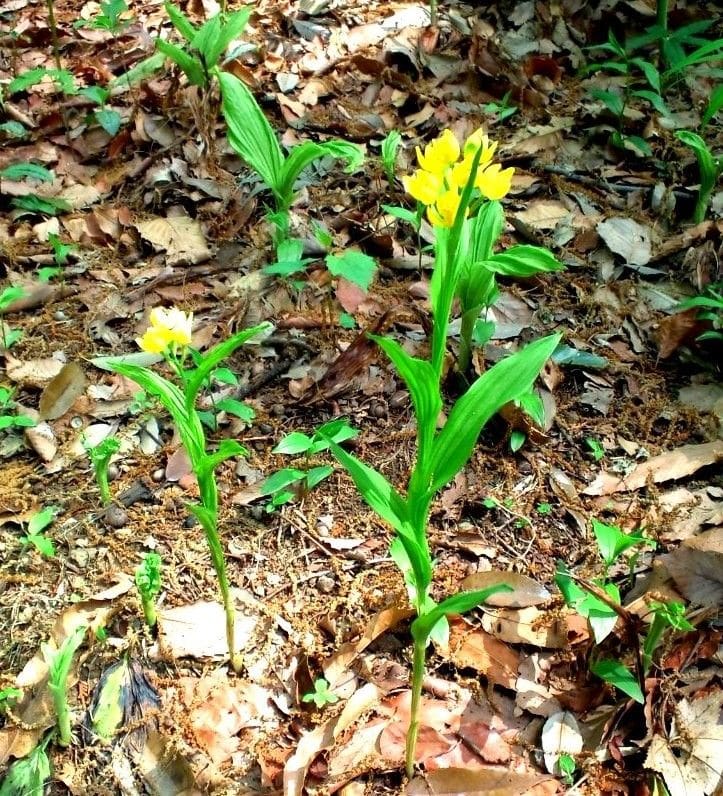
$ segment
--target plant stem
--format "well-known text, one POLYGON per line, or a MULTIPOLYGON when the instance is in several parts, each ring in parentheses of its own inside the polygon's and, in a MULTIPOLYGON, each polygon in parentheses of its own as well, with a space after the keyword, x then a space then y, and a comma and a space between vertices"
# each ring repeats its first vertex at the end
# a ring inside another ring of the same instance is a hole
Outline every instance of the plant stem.
POLYGON ((67 694, 64 687, 55 688, 51 687, 51 691, 57 718, 58 734, 58 742, 61 746, 66 747, 70 745, 72 739, 71 728, 70 713, 67 700, 67 694))
POLYGON ((422 640, 415 640, 413 650, 412 688, 410 714, 410 723, 406 740, 406 773, 409 779, 413 778, 416 746, 419 730, 419 710, 421 702, 422 685, 425 672, 426 646, 426 639, 422 640))
POLYGON ((460 343, 457 367, 460 374, 466 374, 471 362, 472 344, 472 338, 476 321, 475 313, 467 312, 462 315, 460 333, 460 343))
POLYGON ((437 4, 437 0, 430 0, 430 22, 432 26, 436 26, 438 21, 437 4))
POLYGON ((106 461, 98 465, 95 472, 96 480, 99 490, 102 505, 107 506, 111 502, 111 498, 109 485, 108 466, 108 462, 106 461))
POLYGON ((144 619, 149 628, 154 628, 157 623, 157 614, 155 600, 152 595, 145 595, 141 594, 141 602, 144 615, 144 619))

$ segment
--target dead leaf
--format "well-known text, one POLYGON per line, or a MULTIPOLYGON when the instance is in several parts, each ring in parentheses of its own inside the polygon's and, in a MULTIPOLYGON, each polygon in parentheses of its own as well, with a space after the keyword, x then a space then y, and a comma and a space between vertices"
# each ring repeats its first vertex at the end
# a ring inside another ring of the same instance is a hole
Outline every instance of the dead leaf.
POLYGON ((570 216, 570 211, 563 203, 557 200, 538 200, 528 203, 526 209, 515 214, 515 218, 534 229, 543 230, 556 228, 557 224, 570 216))
POLYGON ((520 573, 496 571, 492 571, 476 573, 465 578, 461 585, 461 590, 482 590, 496 585, 503 584, 512 587, 513 591, 498 592, 491 595, 486 599, 485 604, 496 607, 522 608, 541 604, 551 599, 551 593, 543 586, 533 579, 520 573))
POLYGON ((652 254, 651 234, 649 228, 640 224, 631 218, 627 217, 613 217, 600 222, 596 228, 598 233, 610 250, 624 259, 627 264, 643 266, 650 261, 652 254))
POLYGON ((26 387, 42 388, 60 373, 64 363, 54 358, 44 358, 24 361, 17 359, 6 353, 6 374, 9 379, 26 387))
POLYGON ((491 683, 512 689, 515 685, 519 663, 519 654, 511 648, 485 631, 470 628, 462 618, 450 619, 450 635, 447 648, 440 653, 459 667, 472 668, 484 675, 491 683))
POLYGON ((83 369, 76 362, 70 362, 63 366, 59 373, 55 376, 45 388, 40 398, 39 405, 41 419, 54 420, 60 418, 69 410, 77 398, 83 394, 87 384, 87 380, 83 369))
POLYGON ((211 252, 206 242, 200 223, 195 219, 183 216, 166 218, 158 217, 136 223, 136 227, 143 238, 147 240, 158 250, 164 250, 166 254, 166 263, 170 266, 186 264, 194 265, 207 261, 211 256, 211 252))
POLYGON ((583 495, 604 496, 619 492, 636 490, 645 486, 650 476, 655 484, 678 479, 691 475, 701 468, 723 460, 723 440, 718 440, 709 443, 686 445, 659 455, 637 465, 633 471, 623 478, 614 473, 600 473, 593 483, 584 490, 583 495))
POLYGON ((552 774, 555 773, 559 757, 564 754, 573 755, 579 754, 583 748, 583 741, 577 721, 573 713, 562 711, 549 717, 545 723, 541 735, 541 745, 543 750, 546 769, 552 774))
POLYGON ((407 786, 405 793, 410 796, 547 796, 558 792, 558 784, 545 775, 535 774, 518 774, 500 766, 488 766, 475 772, 464 768, 450 768, 437 770, 416 778, 407 786), (543 783, 549 787, 540 788, 543 783))
POLYGON ((723 692, 719 690, 692 701, 684 699, 677 703, 671 734, 668 739, 659 734, 654 735, 649 747, 645 767, 662 774, 670 794, 677 796, 719 796, 723 777, 723 725, 720 720, 720 713, 723 706, 723 692))
POLYGON ((553 649, 562 649, 588 638, 587 621, 571 610, 562 614, 542 611, 535 607, 520 609, 495 609, 485 608, 482 617, 482 624, 485 630, 494 636, 508 643, 532 644, 538 647, 553 649))
POLYGON ((720 606, 723 602, 723 526, 705 532, 684 541, 682 545, 670 553, 659 558, 672 577, 681 593, 692 603, 705 606, 720 606))

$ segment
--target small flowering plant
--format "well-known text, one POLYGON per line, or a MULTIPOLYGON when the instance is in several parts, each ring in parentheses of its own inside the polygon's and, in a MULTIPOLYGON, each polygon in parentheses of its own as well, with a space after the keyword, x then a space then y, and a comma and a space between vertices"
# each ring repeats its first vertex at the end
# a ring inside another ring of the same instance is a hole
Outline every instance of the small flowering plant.
MULTIPOLYGON (((461 315, 460 347, 457 368, 464 374, 469 368, 473 343, 479 331, 480 313, 490 307, 497 297, 496 274, 514 277, 530 277, 533 273, 560 270, 563 266, 548 250, 537 246, 517 245, 495 255, 493 251, 504 227, 504 214, 500 201, 510 191, 514 168, 503 168, 493 160, 498 145, 479 128, 461 146, 452 132, 448 129, 423 149, 416 149, 419 167, 415 172, 402 178, 405 189, 418 203, 418 218, 425 214, 435 233, 435 270, 431 285, 446 294, 446 289, 440 283, 455 285, 454 293, 448 298, 459 300, 461 315)), ((442 308, 447 306, 447 296, 443 294, 442 308)))
POLYGON ((187 505, 203 527, 209 547, 220 590, 226 618, 226 632, 231 664, 235 671, 240 671, 241 658, 235 647, 235 611, 228 578, 224 553, 218 529, 218 491, 214 471, 226 459, 247 453, 236 440, 223 440, 214 452, 208 452, 204 429, 195 406, 199 392, 215 368, 239 347, 257 335, 268 334, 272 327, 267 323, 242 331, 217 345, 204 355, 199 355, 194 369, 187 372, 182 367, 189 352, 193 317, 177 309, 154 308, 150 315, 151 325, 137 341, 140 348, 149 353, 160 353, 176 375, 178 383, 174 383, 148 368, 117 360, 108 363, 111 369, 137 383, 144 390, 158 399, 172 416, 198 482, 200 495, 199 503, 187 505))

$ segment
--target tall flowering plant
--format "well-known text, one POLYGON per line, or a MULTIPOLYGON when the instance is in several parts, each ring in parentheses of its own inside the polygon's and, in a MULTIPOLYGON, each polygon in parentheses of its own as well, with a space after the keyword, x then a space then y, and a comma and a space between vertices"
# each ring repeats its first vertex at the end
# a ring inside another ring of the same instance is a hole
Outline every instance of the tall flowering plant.
POLYGON ((431 639, 443 639, 448 631, 447 615, 467 612, 504 587, 457 593, 437 603, 432 596, 434 564, 427 533, 430 509, 435 496, 467 465, 482 427, 503 405, 528 393, 541 368, 558 344, 560 335, 552 335, 534 342, 494 366, 476 380, 448 410, 445 426, 437 429, 444 402, 442 390, 443 366, 454 296, 461 297, 464 281, 477 263, 476 254, 484 253, 486 263, 502 226, 489 211, 509 189, 513 172, 492 162, 496 146, 479 130, 461 148, 448 130, 418 154, 420 168, 404 181, 408 192, 417 199, 435 229, 435 262, 430 291, 433 324, 429 359, 412 358, 394 339, 374 337, 391 361, 409 389, 417 424, 417 447, 415 463, 404 493, 398 491, 383 475, 328 439, 331 450, 350 474, 364 499, 395 532, 389 553, 403 575, 416 616, 411 626, 413 645, 411 688, 411 717, 406 746, 406 770, 410 778, 413 773, 426 654, 431 639))
POLYGON ((266 323, 240 332, 217 345, 204 355, 198 357, 196 367, 189 371, 184 370, 184 364, 190 348, 193 317, 177 309, 154 308, 150 315, 150 326, 137 342, 140 348, 148 353, 161 354, 176 376, 176 382, 167 379, 148 368, 117 360, 111 362, 110 367, 119 374, 133 380, 162 403, 173 419, 199 485, 199 504, 188 504, 188 508, 196 517, 204 530, 218 582, 226 618, 226 631, 230 662, 236 672, 241 669, 241 656, 235 648, 235 612, 218 525, 219 504, 215 470, 226 459, 246 453, 246 449, 235 440, 223 440, 214 452, 208 452, 204 429, 195 407, 198 393, 218 364, 233 353, 241 345, 258 335, 270 332, 272 326, 266 323))

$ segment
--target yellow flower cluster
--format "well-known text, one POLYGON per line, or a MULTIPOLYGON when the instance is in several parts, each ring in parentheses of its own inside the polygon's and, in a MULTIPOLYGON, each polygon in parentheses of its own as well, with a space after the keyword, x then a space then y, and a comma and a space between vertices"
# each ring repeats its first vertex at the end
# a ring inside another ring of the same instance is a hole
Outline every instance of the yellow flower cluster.
POLYGON ((427 218, 433 226, 452 227, 460 205, 462 193, 469 179, 476 154, 481 149, 480 157, 474 185, 486 199, 493 200, 501 199, 510 189, 514 168, 502 169, 499 163, 491 163, 497 147, 497 142, 491 142, 483 130, 479 129, 469 136, 461 149, 455 135, 447 129, 436 139, 428 144, 423 151, 417 146, 417 159, 420 167, 411 175, 402 178, 407 193, 427 207, 427 218))
POLYGON ((150 326, 142 336, 135 341, 143 351, 154 354, 163 353, 171 346, 185 346, 190 345, 192 337, 192 330, 193 314, 174 308, 155 307, 150 314, 150 326))

